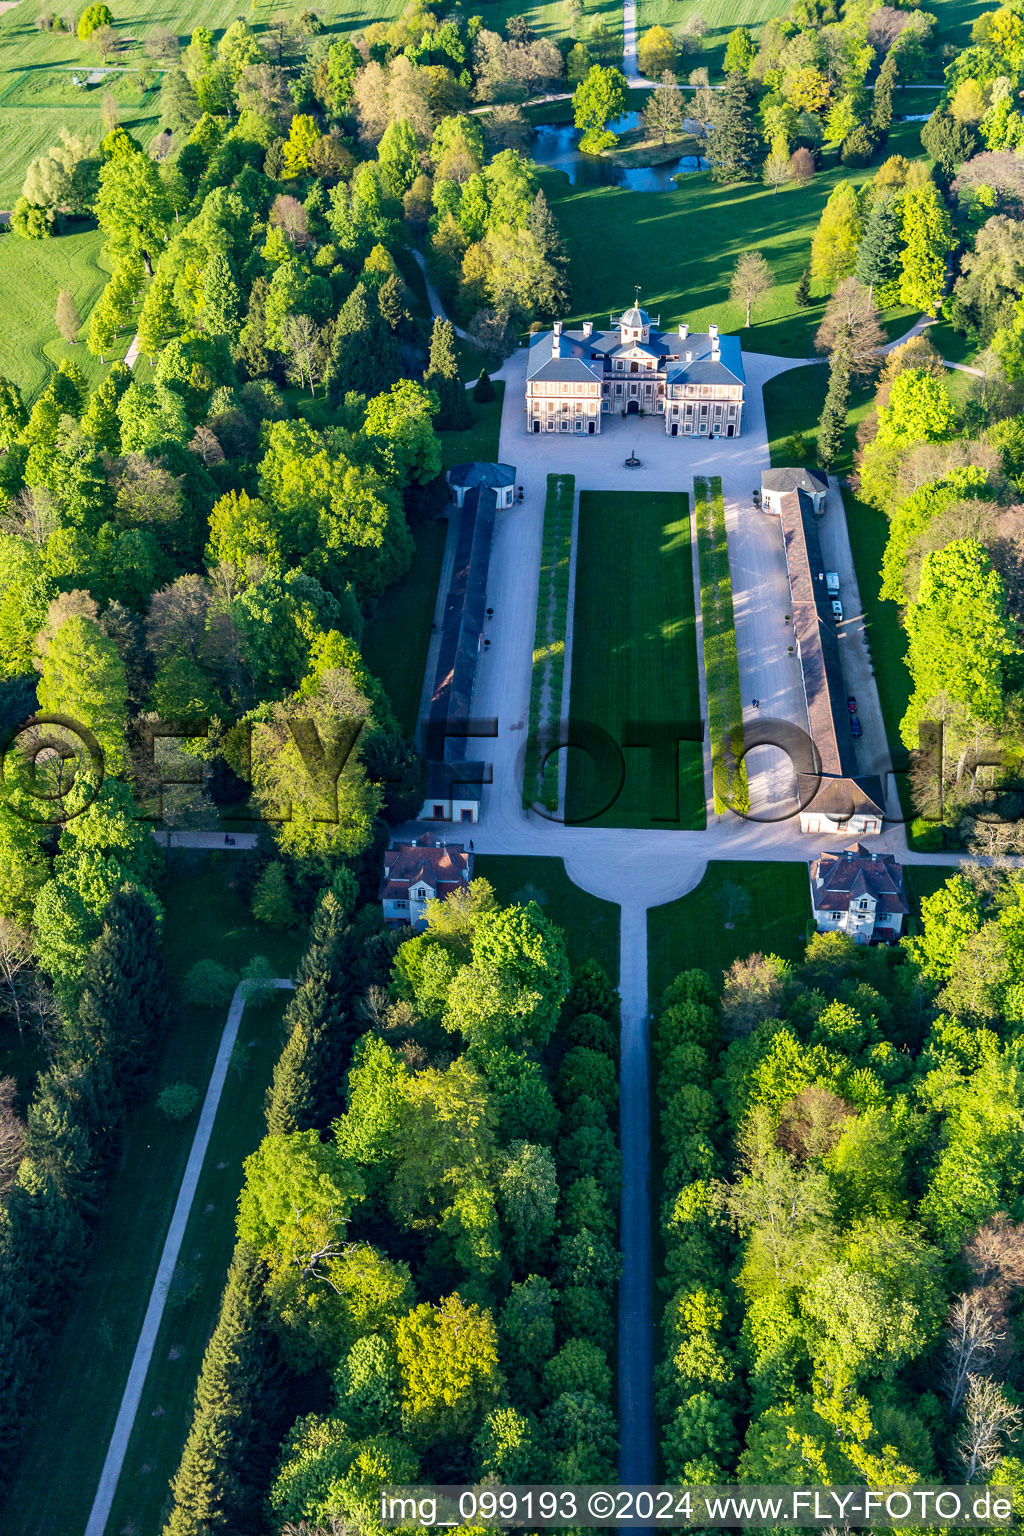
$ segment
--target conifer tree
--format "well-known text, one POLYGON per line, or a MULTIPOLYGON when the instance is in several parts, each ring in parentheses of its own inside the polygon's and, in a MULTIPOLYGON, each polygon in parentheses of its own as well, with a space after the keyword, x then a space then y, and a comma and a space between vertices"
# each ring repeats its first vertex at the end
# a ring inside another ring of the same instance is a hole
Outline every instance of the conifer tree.
POLYGON ((805 267, 802 273, 794 295, 794 303, 801 308, 811 307, 812 301, 810 290, 810 278, 809 269, 805 267))
POLYGON ((451 322, 437 315, 433 325, 428 366, 424 378, 425 385, 437 395, 439 407, 434 423, 438 430, 462 430, 470 424, 471 417, 466 398, 466 391, 461 379, 455 344, 455 332, 451 322))
POLYGON ((172 1482, 173 1505, 163 1536, 212 1536, 213 1532, 233 1533, 250 1530, 259 1513, 275 1437, 279 1386, 276 1347, 266 1323, 263 1274, 257 1258, 241 1243, 235 1251, 216 1327, 206 1350, 196 1391, 194 1417, 178 1470, 172 1482))
POLYGON ((728 74, 725 88, 715 94, 712 106, 714 156, 711 170, 712 180, 724 182, 748 178, 752 175, 759 142, 751 101, 751 90, 747 76, 739 69, 728 74))
POLYGON ((880 290, 879 303, 893 302, 897 294, 884 292, 890 285, 894 285, 900 274, 900 256, 902 244, 902 221, 899 200, 891 194, 883 194, 876 199, 867 221, 857 255, 855 276, 868 287, 870 296, 874 300, 876 287, 880 290))
POLYGON ((891 48, 884 61, 875 83, 872 104, 871 127, 877 138, 884 142, 892 124, 894 91, 899 77, 897 51, 891 48))
POLYGON ((351 391, 356 391, 371 397, 386 391, 398 376, 398 347, 394 337, 382 319, 376 298, 360 280, 342 306, 338 315, 326 379, 329 396, 336 401, 351 391))
POLYGON ((496 399, 496 392, 486 368, 482 367, 476 384, 473 390, 473 400, 479 404, 489 403, 496 399))
POLYGON ((844 335, 838 341, 831 355, 829 383, 818 430, 817 443, 817 458, 823 469, 830 471, 834 468, 842 449, 846 425, 852 373, 849 339, 844 335))
POLYGON ((313 1127, 314 1092, 312 1074, 315 1054, 312 1040, 304 1019, 298 1018, 295 1023, 274 1069, 273 1080, 266 1097, 266 1120, 268 1135, 284 1135, 313 1127))

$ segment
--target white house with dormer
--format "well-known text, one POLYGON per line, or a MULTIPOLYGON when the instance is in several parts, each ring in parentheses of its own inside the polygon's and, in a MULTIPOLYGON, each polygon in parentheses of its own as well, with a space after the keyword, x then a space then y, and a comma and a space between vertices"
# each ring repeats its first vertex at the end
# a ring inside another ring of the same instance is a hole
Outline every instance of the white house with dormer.
POLYGON ((810 866, 811 897, 816 927, 820 932, 837 931, 845 933, 858 943, 884 942, 893 943, 900 937, 908 910, 901 867, 892 854, 871 852, 862 844, 856 843, 838 852, 823 852, 810 866))
POLYGON ((433 833, 426 833, 411 842, 395 842, 384 856, 384 869, 378 898, 381 902, 385 921, 394 924, 408 924, 415 929, 422 923, 428 902, 434 899, 443 900, 454 891, 468 886, 472 872, 473 854, 461 844, 449 842, 433 833))
POLYGON ((578 330, 565 330, 561 322, 532 338, 527 368, 525 406, 527 431, 595 435, 601 431, 601 418, 613 413, 661 417, 666 435, 733 438, 741 433, 745 382, 739 337, 720 334, 717 325, 710 325, 707 333, 693 333, 685 322, 668 333, 637 304, 612 320, 608 330, 596 330, 589 320, 578 330))

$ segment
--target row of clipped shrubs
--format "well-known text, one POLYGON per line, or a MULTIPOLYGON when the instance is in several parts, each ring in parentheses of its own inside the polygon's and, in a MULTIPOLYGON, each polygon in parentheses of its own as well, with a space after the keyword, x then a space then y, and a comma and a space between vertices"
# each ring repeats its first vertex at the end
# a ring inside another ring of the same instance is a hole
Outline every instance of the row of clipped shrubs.
POLYGON ((749 811, 749 792, 743 755, 744 747, 742 708, 732 594, 721 478, 716 476, 709 480, 698 476, 694 482, 700 583, 704 662, 708 704, 708 723, 712 762, 714 807, 717 814, 729 809, 739 812, 749 811))
POLYGON ((569 587, 572 523, 575 488, 574 476, 550 474, 547 480, 529 715, 529 730, 524 771, 523 803, 528 808, 539 801, 551 813, 557 809, 560 754, 554 751, 542 767, 541 759, 547 740, 555 732, 561 719, 565 668, 565 642, 569 587))

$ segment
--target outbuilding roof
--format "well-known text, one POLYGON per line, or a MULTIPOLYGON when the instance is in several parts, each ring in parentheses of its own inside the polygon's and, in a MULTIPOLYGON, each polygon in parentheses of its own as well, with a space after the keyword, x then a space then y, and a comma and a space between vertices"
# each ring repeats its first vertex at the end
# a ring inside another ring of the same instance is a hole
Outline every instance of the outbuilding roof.
POLYGON ((827 491, 828 485, 827 476, 815 469, 806 467, 782 467, 762 472, 762 489, 778 493, 801 491, 813 495, 827 491))
POLYGON ((467 463, 455 465, 447 471, 447 480, 451 487, 469 488, 480 485, 495 489, 505 489, 514 484, 516 471, 514 466, 505 464, 474 461, 467 463))

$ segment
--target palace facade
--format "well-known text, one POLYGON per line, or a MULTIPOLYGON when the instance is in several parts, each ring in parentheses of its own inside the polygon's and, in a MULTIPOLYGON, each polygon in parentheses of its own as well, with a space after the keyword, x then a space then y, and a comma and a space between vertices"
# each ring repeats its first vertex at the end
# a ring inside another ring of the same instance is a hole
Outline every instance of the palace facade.
POLYGON ((587 321, 579 331, 566 331, 560 322, 532 339, 527 367, 525 410, 528 431, 595 435, 601 431, 601 416, 613 412, 662 416, 667 435, 733 438, 741 433, 745 381, 739 337, 720 334, 715 324, 705 333, 692 333, 685 322, 672 332, 662 332, 645 310, 635 306, 611 321, 611 329, 598 331, 587 321))

